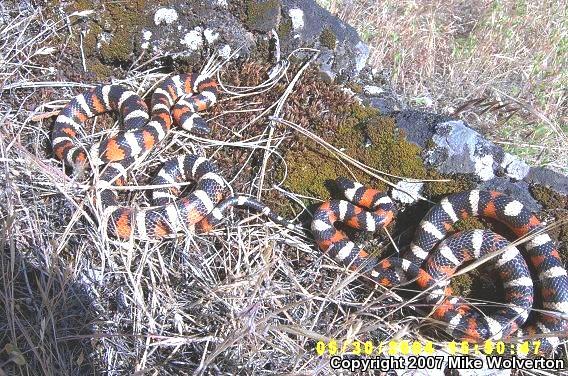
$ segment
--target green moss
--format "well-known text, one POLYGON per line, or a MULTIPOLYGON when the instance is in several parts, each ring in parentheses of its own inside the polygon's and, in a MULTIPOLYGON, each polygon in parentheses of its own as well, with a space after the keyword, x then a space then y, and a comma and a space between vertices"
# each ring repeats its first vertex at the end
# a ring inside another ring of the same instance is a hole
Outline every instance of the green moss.
POLYGON ((349 82, 347 85, 347 87, 353 91, 355 93, 359 94, 363 93, 363 87, 362 85, 355 82, 349 82))
POLYGON ((530 191, 532 195, 536 200, 542 204, 545 209, 568 209, 568 197, 567 197, 556 192, 547 187, 540 185, 531 186, 530 191))
POLYGON ((122 3, 110 3, 106 6, 109 17, 106 18, 112 31, 112 37, 109 43, 102 43, 100 53, 104 62, 114 62, 119 63, 131 61, 133 50, 133 42, 134 36, 140 32, 143 21, 140 17, 141 11, 146 5, 144 0, 130 2, 131 6, 126 6, 122 3))
POLYGON ((83 42, 84 46, 84 50, 87 57, 91 57, 94 55, 97 48, 97 42, 100 36, 103 31, 101 27, 96 23, 92 23, 87 31, 84 35, 83 42))
MULTIPOLYGON (((290 98, 288 112, 291 120, 305 127, 351 157, 371 167, 387 174, 416 179, 449 179, 443 182, 430 182, 426 184, 425 195, 435 200, 443 196, 472 188, 474 184, 464 176, 446 177, 425 167, 422 160, 420 147, 406 140, 404 132, 396 127, 393 118, 381 115, 378 109, 360 104, 343 92, 339 86, 321 83, 314 72, 307 72, 302 79, 303 84, 290 98), (368 139, 370 142, 368 148, 363 146, 368 139)), ((289 189, 300 194, 325 200, 331 196, 325 183, 341 176, 353 177, 361 183, 383 190, 389 188, 386 184, 351 166, 340 162, 334 154, 318 143, 303 136, 297 136, 286 153, 287 174, 285 183, 289 189)), ((278 177, 284 177, 282 168, 278 177)), ((396 183, 396 178, 386 178, 396 183)))
POLYGON ((555 219, 552 221, 547 221, 551 224, 556 224, 548 230, 551 235, 560 241, 559 252, 564 262, 568 264, 568 197, 560 194, 547 187, 540 185, 535 185, 530 188, 532 196, 542 204, 548 214, 555 219))
POLYGON ((334 32, 329 27, 325 27, 322 31, 319 38, 321 45, 330 49, 333 50, 335 49, 337 38, 334 32))
POLYGON ((456 277, 451 280, 450 286, 454 295, 459 296, 465 296, 472 290, 473 282, 471 274, 474 272, 462 275, 456 277))
POLYGON ((433 201, 437 201, 446 196, 456 193, 472 189, 475 187, 475 183, 466 176, 464 175, 452 175, 452 176, 440 174, 434 171, 428 171, 428 179, 436 179, 439 181, 430 181, 426 183, 424 190, 424 195, 428 197, 433 201))
POLYGON ((251 29, 265 30, 271 25, 266 25, 267 21, 269 24, 274 12, 280 12, 280 0, 267 0, 263 1, 253 0, 248 0, 245 2, 246 8, 246 19, 245 24, 251 29))
POLYGON ((113 69, 108 65, 106 65, 102 63, 96 59, 91 59, 88 64, 88 70, 94 74, 96 78, 100 79, 101 81, 105 81, 112 75, 113 71, 113 69))
POLYGON ((454 224, 454 227, 456 231, 464 231, 476 229, 486 228, 487 226, 477 217, 475 217, 471 216, 460 220, 454 224))
MULTIPOLYGON (((344 110, 341 122, 331 129, 328 122, 323 121, 312 123, 316 134, 325 135, 326 140, 352 157, 372 167, 389 174, 396 174, 416 178, 424 178, 426 173, 421 160, 419 147, 406 141, 403 134, 395 128, 394 120, 389 117, 381 116, 376 109, 355 103, 347 105, 339 104, 334 108, 339 117, 344 110), (366 134, 373 144, 369 147, 361 147, 366 134)), ((289 151, 286 156, 288 171, 287 185, 295 192, 324 199, 329 197, 329 193, 324 184, 326 181, 335 179, 339 176, 345 176, 348 171, 344 164, 340 163, 332 154, 313 141, 303 140, 302 145, 289 151)), ((372 178, 356 169, 351 169, 361 183, 370 185, 379 189, 386 189, 387 185, 372 178)))
POLYGON ((286 17, 281 20, 281 21, 278 27, 278 31, 277 32, 280 39, 284 39, 288 37, 292 31, 292 27, 293 27, 291 18, 287 17, 286 17))

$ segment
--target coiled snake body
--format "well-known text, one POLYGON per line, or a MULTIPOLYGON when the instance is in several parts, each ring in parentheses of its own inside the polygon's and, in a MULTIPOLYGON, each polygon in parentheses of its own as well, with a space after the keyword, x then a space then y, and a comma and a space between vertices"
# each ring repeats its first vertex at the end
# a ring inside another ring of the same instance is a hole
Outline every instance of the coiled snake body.
POLYGON ((83 169, 89 157, 94 164, 107 164, 100 177, 104 189, 99 193, 108 218, 108 231, 115 236, 124 239, 134 235, 140 238, 157 238, 176 233, 185 228, 208 231, 222 220, 224 211, 232 205, 244 206, 260 211, 274 222, 293 228, 292 224, 274 213, 266 206, 253 198, 245 196, 231 197, 222 202, 226 185, 224 179, 218 174, 216 166, 208 159, 191 154, 178 156, 167 161, 151 183, 158 185, 166 184, 170 187, 153 190, 153 202, 155 207, 136 210, 118 205, 116 192, 110 189, 112 185, 121 186, 126 184, 126 169, 165 138, 174 121, 186 130, 202 134, 211 132, 208 126, 198 113, 213 105, 217 98, 217 83, 212 79, 194 74, 184 74, 167 78, 152 94, 150 117, 145 102, 135 93, 119 85, 101 85, 72 99, 60 112, 55 122, 52 140, 53 151, 56 157, 75 169, 83 169), (109 111, 118 111, 123 121, 122 129, 117 135, 94 145, 89 152, 76 138, 80 126, 87 119, 109 111), (194 192, 176 201, 181 189, 180 182, 193 180, 197 182, 194 192))
POLYGON ((541 230, 541 222, 518 201, 499 192, 474 190, 451 195, 432 208, 421 222, 409 250, 400 257, 391 257, 378 261, 349 239, 345 233, 333 225, 338 221, 356 229, 373 232, 387 225, 393 217, 394 205, 386 194, 345 179, 338 179, 337 184, 348 200, 332 200, 324 203, 316 210, 312 223, 312 231, 320 249, 350 268, 361 270, 375 282, 383 286, 390 287, 415 279, 421 288, 428 289, 426 300, 431 304, 438 304, 433 313, 433 317, 448 323, 446 331, 455 338, 475 342, 486 339, 498 339, 510 337, 515 331, 517 336, 537 336, 541 340, 540 353, 549 355, 561 341, 553 334, 565 332, 568 328, 568 276, 550 236, 541 230), (503 252, 492 261, 504 285, 505 301, 493 315, 486 316, 477 311, 461 297, 450 297, 449 278, 462 263, 504 248, 503 252), (474 230, 456 233, 446 238, 449 233, 455 231, 454 224, 459 220, 470 216, 483 216, 498 220, 510 228, 514 234, 520 237, 537 231, 537 235, 525 244, 526 251, 525 255, 537 277, 536 284, 542 301, 540 309, 536 313, 534 323, 524 326, 533 304, 533 284, 527 263, 517 249, 501 236, 486 230, 474 230))

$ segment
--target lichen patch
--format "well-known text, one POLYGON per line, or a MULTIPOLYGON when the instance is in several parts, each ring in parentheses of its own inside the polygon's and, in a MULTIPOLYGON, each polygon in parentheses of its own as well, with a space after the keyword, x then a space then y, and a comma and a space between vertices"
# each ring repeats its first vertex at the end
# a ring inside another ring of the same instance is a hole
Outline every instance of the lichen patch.
POLYGON ((163 24, 169 25, 178 20, 178 14, 176 10, 172 8, 160 8, 155 12, 154 17, 154 22, 156 26, 163 24))
POLYGON ((292 22, 292 27, 295 32, 304 28, 304 13, 302 9, 298 8, 293 8, 289 10, 288 14, 292 22))
POLYGON ((183 39, 180 40, 180 43, 187 46, 189 49, 194 51, 197 50, 203 46, 203 32, 201 27, 195 27, 194 29, 184 35, 183 39))

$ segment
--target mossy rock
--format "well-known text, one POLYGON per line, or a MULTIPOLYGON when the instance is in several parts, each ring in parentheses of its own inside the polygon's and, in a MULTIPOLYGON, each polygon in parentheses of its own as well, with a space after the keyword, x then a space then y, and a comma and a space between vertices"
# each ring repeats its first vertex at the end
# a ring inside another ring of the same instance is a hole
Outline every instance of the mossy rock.
POLYGON ((147 13, 147 8, 151 5, 159 6, 160 2, 149 2, 145 0, 131 0, 123 2, 106 2, 102 3, 80 0, 70 5, 70 11, 95 10, 96 16, 88 20, 88 27, 84 35, 83 48, 88 69, 101 78, 108 78, 112 69, 107 66, 128 66, 134 59, 137 46, 137 38, 146 24, 151 21, 147 16, 140 16, 147 13))
POLYGON ((425 196, 434 201, 438 201, 447 196, 456 193, 468 190, 475 188, 476 183, 470 179, 467 175, 448 175, 440 174, 429 169, 428 178, 434 180, 427 182, 423 192, 425 196))
MULTIPOLYGON (((425 196, 437 199, 447 195, 473 188, 476 184, 465 176, 444 176, 425 167, 421 156, 422 148, 406 140, 405 132, 397 128, 392 117, 382 115, 376 108, 360 104, 337 85, 329 85, 319 80, 316 70, 310 70, 302 77, 302 83, 290 97, 287 112, 290 120, 300 124, 349 156, 382 173, 384 178, 396 183, 398 178, 387 176, 392 175, 403 178, 437 180, 426 183, 425 196), (365 140, 370 145, 364 148, 365 140)), ((340 176, 345 176, 353 178, 364 184, 380 189, 387 190, 387 184, 354 167, 341 162, 336 156, 322 145, 306 137, 297 135, 293 140, 285 155, 287 166, 287 174, 286 185, 294 192, 323 200, 331 197, 325 183, 340 176)), ((280 178, 285 171, 281 170, 280 178)))
POLYGON ((268 32, 273 29, 277 29, 280 21, 281 13, 281 0, 248 0, 245 2, 246 10, 246 19, 245 23, 249 29, 262 32, 268 32))
POLYGON ((330 27, 325 27, 322 31, 319 38, 321 45, 330 49, 333 50, 335 49, 337 41, 337 37, 330 27))

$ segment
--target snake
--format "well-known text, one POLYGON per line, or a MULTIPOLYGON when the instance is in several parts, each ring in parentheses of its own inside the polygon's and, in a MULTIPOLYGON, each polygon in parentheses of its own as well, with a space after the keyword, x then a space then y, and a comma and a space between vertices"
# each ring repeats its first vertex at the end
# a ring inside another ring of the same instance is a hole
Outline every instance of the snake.
POLYGON ((133 236, 142 239, 152 239, 170 236, 182 231, 208 232, 223 221, 225 212, 232 206, 246 207, 260 212, 274 222, 293 230, 294 225, 275 213, 267 206, 255 198, 243 195, 235 195, 224 199, 224 193, 228 186, 212 160, 193 154, 182 154, 167 160, 152 181, 152 185, 165 186, 152 190, 152 207, 139 209, 119 205, 117 192, 111 187, 126 185, 126 170, 142 158, 166 137, 173 123, 195 134, 209 134, 211 129, 199 113, 213 106, 217 102, 218 83, 206 75, 188 73, 168 77, 152 92, 150 113, 144 100, 133 91, 119 84, 99 85, 74 97, 65 105, 56 118, 52 135, 52 147, 55 157, 74 170, 82 171, 90 166, 89 161, 93 166, 106 165, 100 176, 100 200, 107 222, 108 233, 119 239, 128 239, 133 236), (117 134, 92 145, 88 148, 81 143, 78 134, 85 120, 108 112, 117 112, 122 120, 122 127, 117 134), (189 195, 179 198, 182 182, 195 181, 195 188, 189 195))
POLYGON ((499 191, 473 190, 456 193, 446 197, 431 208, 419 224, 409 248, 401 254, 378 260, 349 238, 345 231, 336 227, 337 223, 359 230, 373 233, 385 227, 393 220, 396 209, 390 197, 385 193, 345 178, 337 178, 336 182, 340 192, 346 199, 327 200, 316 209, 311 224, 312 233, 320 250, 348 268, 359 271, 374 283, 388 288, 415 281, 424 292, 426 302, 434 306, 432 317, 446 323, 445 331, 454 338, 472 342, 518 338, 539 338, 541 342, 538 353, 551 354, 561 342, 558 333, 565 333, 568 328, 568 276, 552 239, 538 218, 519 201, 499 191), (487 256, 504 287, 504 304, 500 304, 492 315, 484 315, 459 296, 453 296, 449 286, 450 278, 462 264, 487 256), (478 229, 463 231, 456 231, 456 222, 473 216, 494 219, 508 227, 517 237, 529 236, 523 252, 502 236, 491 231, 478 229), (540 296, 540 307, 533 309, 536 293, 540 296), (531 269, 536 278, 531 278, 531 269))

